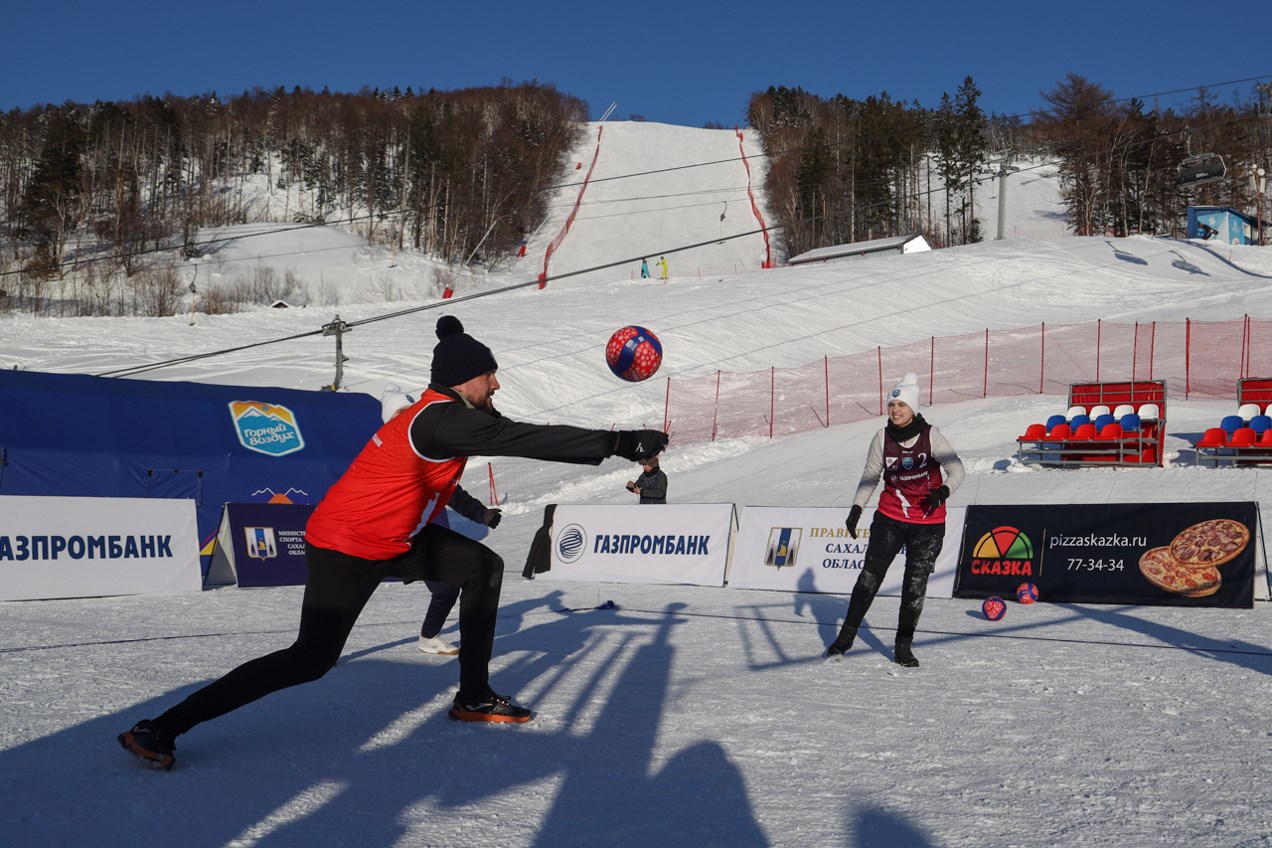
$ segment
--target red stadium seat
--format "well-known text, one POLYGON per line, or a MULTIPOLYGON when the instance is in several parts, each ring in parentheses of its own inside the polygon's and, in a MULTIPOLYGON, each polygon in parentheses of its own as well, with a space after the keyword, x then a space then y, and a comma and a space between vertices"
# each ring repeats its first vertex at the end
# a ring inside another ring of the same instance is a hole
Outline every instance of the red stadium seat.
POLYGON ((1258 437, 1256 431, 1248 427, 1241 427, 1236 430, 1227 444, 1228 447, 1248 447, 1256 444, 1258 437))
POLYGON ((1079 425, 1078 427, 1072 430, 1070 438, 1074 441, 1088 441, 1094 439, 1096 435, 1095 424, 1088 422, 1079 425))
POLYGON ((1227 431, 1220 427, 1212 427, 1205 431, 1201 440, 1194 445, 1198 448, 1220 448, 1226 446, 1227 442, 1227 431))
POLYGON ((1123 429, 1120 423, 1116 422, 1105 423, 1095 438, 1102 441, 1120 441, 1123 436, 1123 429))
POLYGON ((1046 434, 1046 428, 1044 424, 1040 423, 1033 423, 1028 426, 1024 435, 1018 437, 1018 441, 1038 441, 1043 439, 1046 434))
POLYGON ((1061 423, 1054 426, 1044 438, 1047 441, 1059 441, 1068 440, 1071 436, 1071 431, 1070 426, 1066 423, 1061 423))

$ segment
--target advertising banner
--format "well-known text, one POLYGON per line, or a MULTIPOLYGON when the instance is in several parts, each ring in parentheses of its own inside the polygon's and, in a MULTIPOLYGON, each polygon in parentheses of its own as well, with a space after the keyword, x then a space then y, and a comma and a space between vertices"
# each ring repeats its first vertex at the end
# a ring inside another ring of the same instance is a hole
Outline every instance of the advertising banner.
MULTIPOLYGON (((858 537, 855 541, 848 535, 845 524, 850 508, 795 508, 746 506, 743 511, 730 567, 728 582, 730 587, 842 594, 850 594, 862 567, 869 539, 869 528, 875 512, 873 508, 864 510, 858 525, 858 537)), ((965 507, 947 507, 945 541, 928 585, 927 596, 948 598, 952 595, 961 539, 965 507)), ((879 591, 883 595, 900 596, 904 566, 904 549, 890 567, 879 591)))
POLYGON ((734 522, 733 504, 679 504, 610 506, 561 505, 556 508, 552 524, 550 569, 539 576, 547 579, 610 582, 617 583, 723 585, 734 522))
POLYGON ((305 526, 315 506, 306 504, 282 504, 230 503, 225 505, 215 553, 208 577, 209 583, 236 582, 241 587, 303 585, 306 581, 305 526))
POLYGON ((1253 606, 1257 543, 1259 536, 1257 503, 1252 502, 1204 503, 995 506, 967 507, 962 557, 959 563, 954 596, 976 598, 995 595, 1014 599, 1017 586, 1026 581, 1036 584, 1042 601, 1085 603, 1116 603, 1249 608, 1253 606))
POLYGON ((195 505, 191 499, 0 496, 0 600, 26 600, 155 593, 196 592, 202 589, 195 505))

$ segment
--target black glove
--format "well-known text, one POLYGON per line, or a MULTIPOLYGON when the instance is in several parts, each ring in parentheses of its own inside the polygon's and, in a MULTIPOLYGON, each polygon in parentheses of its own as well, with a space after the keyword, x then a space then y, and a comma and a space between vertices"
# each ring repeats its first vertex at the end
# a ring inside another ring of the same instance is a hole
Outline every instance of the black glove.
POLYGON ((501 509, 497 508, 486 508, 484 514, 483 519, 483 523, 492 529, 497 527, 501 520, 501 509))
POLYGON ((846 527, 852 539, 857 539, 857 525, 862 513, 862 508, 858 505, 854 504, 850 511, 849 515, 846 521, 846 527))
POLYGON ((666 446, 669 440, 669 436, 661 431, 647 430, 624 430, 618 432, 613 454, 634 462, 653 456, 661 452, 666 446))
POLYGON ((948 486, 942 485, 936 489, 929 491, 925 498, 928 511, 934 510, 941 505, 944 501, 948 499, 950 493, 948 486))

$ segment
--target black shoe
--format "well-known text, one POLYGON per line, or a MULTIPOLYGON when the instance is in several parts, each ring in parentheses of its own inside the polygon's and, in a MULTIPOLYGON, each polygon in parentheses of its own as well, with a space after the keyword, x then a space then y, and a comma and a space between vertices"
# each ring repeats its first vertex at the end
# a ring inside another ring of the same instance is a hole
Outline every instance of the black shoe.
POLYGON ((122 747, 151 767, 164 770, 170 770, 175 762, 175 743, 173 735, 156 727, 151 720, 142 720, 133 726, 130 730, 120 734, 117 738, 122 747))
POLYGON ((513 703, 509 697, 500 695, 488 688, 486 694, 477 699, 464 699, 457 697, 448 713, 449 717, 454 720, 469 722, 486 722, 519 723, 528 722, 534 716, 530 710, 513 703))
POLYGON ((854 637, 850 636, 846 638, 842 635, 834 640, 828 647, 826 653, 827 657, 832 657, 841 656, 852 648, 854 641, 854 637))
POLYGON ((910 645, 906 644, 902 644, 895 647, 894 658, 894 662, 904 667, 919 668, 919 662, 913 653, 910 645))

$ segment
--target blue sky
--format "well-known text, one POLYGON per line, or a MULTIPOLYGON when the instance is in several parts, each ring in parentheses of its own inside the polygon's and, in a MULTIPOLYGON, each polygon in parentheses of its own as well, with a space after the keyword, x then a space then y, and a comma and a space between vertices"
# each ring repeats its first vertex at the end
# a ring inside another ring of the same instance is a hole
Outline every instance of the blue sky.
POLYGON ((1196 0, 1070 0, 1066 3, 912 0, 905 4, 833 0, 703 2, 655 0, 621 2, 473 2, 424 0, 359 3, 221 0, 213 4, 144 1, 48 0, 10 4, 4 15, 4 49, 0 51, 0 110, 67 101, 128 100, 144 94, 189 96, 214 91, 226 98, 258 86, 356 91, 365 86, 451 89, 539 79, 588 102, 594 119, 615 102, 614 119, 640 114, 648 120, 691 126, 742 123, 750 93, 775 85, 799 86, 825 98, 840 93, 859 99, 886 91, 895 99, 934 107, 970 74, 982 91, 981 107, 1000 114, 1022 114, 1044 107, 1041 94, 1073 71, 1125 98, 1185 90, 1162 98, 1163 105, 1185 104, 1196 86, 1209 84, 1220 101, 1252 96, 1252 82, 1220 87, 1219 82, 1272 77, 1272 56, 1266 50, 1266 21, 1256 24, 1255 5, 1229 7, 1253 19, 1246 24, 1196 0))

